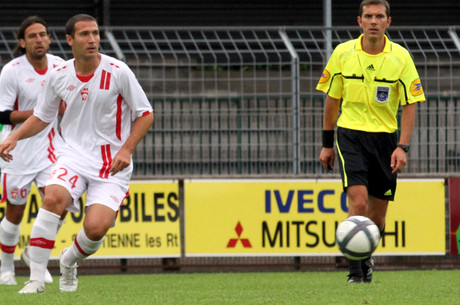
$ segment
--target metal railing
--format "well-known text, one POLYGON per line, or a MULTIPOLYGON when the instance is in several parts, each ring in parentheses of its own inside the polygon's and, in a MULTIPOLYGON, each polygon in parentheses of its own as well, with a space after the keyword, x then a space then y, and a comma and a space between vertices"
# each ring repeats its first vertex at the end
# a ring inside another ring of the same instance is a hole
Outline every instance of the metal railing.
MULTIPOLYGON (((101 52, 124 60, 133 70, 154 106, 156 118, 154 126, 135 152, 135 177, 244 176, 320 176, 324 174, 318 161, 321 145, 322 111, 324 95, 314 90, 327 60, 327 37, 332 37, 331 46, 359 36, 359 27, 338 27, 333 29, 320 27, 192 27, 185 28, 159 27, 111 27, 102 30, 101 52)), ((455 27, 392 27, 386 33, 391 39, 407 48, 412 54, 420 75, 428 101, 419 105, 406 174, 423 176, 442 175, 455 175, 460 165, 460 145, 457 139, 460 124, 459 102, 460 56, 458 32, 455 27)), ((13 28, 0 28, 0 66, 12 58, 12 48, 16 42, 13 28)), ((53 45, 51 52, 66 59, 72 56, 62 28, 52 28, 53 45)))

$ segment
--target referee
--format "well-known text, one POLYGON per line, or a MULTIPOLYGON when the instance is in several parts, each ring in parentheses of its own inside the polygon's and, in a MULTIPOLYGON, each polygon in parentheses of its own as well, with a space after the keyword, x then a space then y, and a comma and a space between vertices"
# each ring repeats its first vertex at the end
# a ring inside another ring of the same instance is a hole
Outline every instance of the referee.
MULTIPOLYGON (((333 168, 335 157, 334 146, 334 128, 337 121, 337 150, 343 187, 347 195, 349 210, 348 216, 362 215, 371 218, 383 233, 385 226, 385 218, 389 201, 394 201, 397 173, 404 168, 415 118, 416 103, 426 101, 420 79, 411 56, 407 50, 387 38, 385 32, 391 22, 389 2, 382 0, 365 0, 361 2, 357 21, 363 33, 356 39, 345 42, 336 47, 317 85, 317 89, 326 93, 323 121, 323 146, 320 156, 321 165, 329 172, 333 168), (401 130, 399 141, 396 132, 398 127, 397 114, 400 105, 402 105, 401 130)), ((348 283, 356 283, 371 282, 374 263, 372 258, 360 261, 350 261, 350 272, 348 276, 348 283)))

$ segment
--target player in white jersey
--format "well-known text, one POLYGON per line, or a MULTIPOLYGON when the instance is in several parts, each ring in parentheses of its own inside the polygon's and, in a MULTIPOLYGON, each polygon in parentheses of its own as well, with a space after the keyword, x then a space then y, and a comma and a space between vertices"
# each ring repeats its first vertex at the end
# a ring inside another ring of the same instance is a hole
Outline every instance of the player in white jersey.
MULTIPOLYGON (((59 148, 63 144, 57 128, 57 120, 53 120, 45 129, 35 136, 20 142, 13 153, 14 162, 0 162, 1 170, 2 197, 1 202, 7 203, 6 214, 0 225, 0 246, 1 250, 0 285, 15 285, 14 253, 19 240, 21 223, 32 182, 36 183, 41 195, 52 166, 56 162, 59 148)), ((25 19, 19 27, 17 32, 18 44, 14 51, 17 57, 4 66, 0 75, 0 123, 4 124, 2 134, 4 139, 13 131, 17 129, 32 114, 46 77, 53 68, 64 62, 61 58, 48 54, 50 39, 46 22, 41 17, 32 16, 25 19)), ((47 282, 52 282, 52 276, 47 272, 47 282)), ((27 264, 27 247, 23 257, 27 264)))
MULTIPOLYGON (((130 134, 131 120, 152 112, 151 107, 133 73, 125 63, 100 53, 100 63, 90 76, 78 76, 73 60, 67 62, 50 73, 48 84, 45 88, 40 104, 35 109, 34 115, 46 122, 52 121, 57 115, 56 102, 62 99, 67 107, 60 124, 61 134, 65 141, 62 157, 71 168, 78 168, 85 174, 105 182, 109 176, 110 165, 113 157, 121 148, 130 134)), ((123 185, 130 179, 133 164, 129 164, 128 168, 110 178, 114 182, 123 185)))
POLYGON ((65 209, 73 211, 78 210, 79 206, 76 202, 84 191, 87 190, 84 227, 76 236, 73 244, 62 252, 60 259, 61 276, 60 281, 60 291, 76 291, 78 284, 76 273, 77 263, 97 251, 102 244, 105 234, 115 221, 118 210, 126 196, 132 171, 132 153, 153 123, 154 118, 152 108, 146 96, 131 70, 123 62, 98 53, 100 38, 98 24, 92 16, 80 14, 69 19, 66 25, 66 38, 73 51, 74 59, 66 62, 52 71, 31 117, 16 131, 0 144, 0 156, 6 161, 12 160, 11 151, 17 144, 18 140, 34 135, 57 117, 60 99, 66 103, 66 109, 61 122, 62 136, 65 142, 63 155, 59 158, 47 182, 44 201, 32 228, 30 245, 31 271, 30 279, 19 293, 35 293, 44 291, 44 271, 56 239, 56 229, 60 216, 65 209), (131 121, 135 121, 133 125, 131 130, 131 121))

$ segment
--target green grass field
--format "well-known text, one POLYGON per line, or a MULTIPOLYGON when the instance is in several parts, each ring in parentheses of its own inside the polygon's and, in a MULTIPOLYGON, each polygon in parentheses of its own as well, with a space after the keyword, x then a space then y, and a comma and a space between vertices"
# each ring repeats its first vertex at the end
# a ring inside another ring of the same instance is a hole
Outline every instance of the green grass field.
POLYGON ((442 271, 376 271, 372 284, 346 284, 346 272, 226 273, 163 274, 133 275, 79 276, 79 287, 76 293, 60 293, 58 286, 58 277, 55 277, 55 283, 46 286, 46 293, 31 295, 21 295, 16 292, 22 288, 22 283, 28 279, 17 276, 18 286, 0 286, 0 304, 31 304, 35 305, 46 304, 52 305, 69 304, 108 304, 112 305, 125 304, 131 305, 148 304, 185 304, 189 305, 200 304, 244 304, 287 304, 291 305, 304 304, 342 304, 346 305, 357 304, 380 304, 385 305, 406 304, 411 305, 432 304, 460 304, 460 270, 442 271))

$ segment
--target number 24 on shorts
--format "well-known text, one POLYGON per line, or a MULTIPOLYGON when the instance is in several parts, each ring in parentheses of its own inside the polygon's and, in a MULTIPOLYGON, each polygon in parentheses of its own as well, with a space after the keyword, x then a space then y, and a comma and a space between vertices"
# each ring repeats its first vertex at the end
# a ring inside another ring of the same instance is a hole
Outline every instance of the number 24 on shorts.
POLYGON ((52 170, 52 171, 50 174, 48 179, 50 180, 51 179, 56 175, 58 176, 56 178, 65 182, 67 182, 71 184, 71 189, 75 188, 77 182, 79 177, 78 175, 75 175, 69 178, 68 179, 69 174, 67 169, 62 167, 60 167, 60 168, 52 170))

